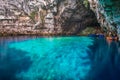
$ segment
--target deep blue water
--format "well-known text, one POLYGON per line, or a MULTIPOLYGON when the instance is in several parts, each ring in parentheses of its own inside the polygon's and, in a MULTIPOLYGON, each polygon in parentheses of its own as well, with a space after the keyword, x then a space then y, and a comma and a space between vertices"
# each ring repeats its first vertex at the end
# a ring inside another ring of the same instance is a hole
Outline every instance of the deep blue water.
POLYGON ((87 37, 80 37, 76 36, 70 37, 34 37, 25 36, 21 37, 0 37, 0 80, 120 80, 120 43, 115 41, 109 42, 104 39, 99 39, 87 37))

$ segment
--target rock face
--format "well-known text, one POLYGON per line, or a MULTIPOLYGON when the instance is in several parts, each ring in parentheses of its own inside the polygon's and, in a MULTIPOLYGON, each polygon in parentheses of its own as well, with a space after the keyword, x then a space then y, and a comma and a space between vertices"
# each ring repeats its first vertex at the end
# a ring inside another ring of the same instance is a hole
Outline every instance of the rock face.
MULTIPOLYGON (((10 7, 11 6, 16 8, 13 10, 12 11, 20 14, 16 15, 15 16, 19 17, 25 15, 26 15, 32 19, 25 22, 33 23, 32 29, 39 29, 41 33, 56 34, 77 34, 86 27, 89 26, 97 26, 97 20, 94 13, 91 11, 89 7, 85 7, 82 0, 38 0, 30 1, 32 0, 27 0, 27 2, 24 0, 18 1, 20 0, 15 0, 17 4, 17 6, 19 2, 20 3, 18 7, 14 4, 10 3, 10 7), (30 21, 33 20, 34 22, 34 23, 30 21), (22 5, 23 5, 23 7, 19 7, 22 5), (21 10, 23 11, 18 11, 21 10), (20 10, 17 10, 18 9, 20 10)), ((19 18, 17 22, 20 23, 20 22, 19 18)), ((11 2, 6 0, 5 0, 7 2, 11 2)), ((7 3, 7 7, 9 4, 9 3, 7 3)), ((4 2, 3 0, 2 2, 4 2)))
POLYGON ((105 29, 107 31, 114 31, 118 33, 119 36, 120 34, 120 4, 119 6, 120 0, 1 0, 0 1, 3 4, 0 4, 0 28, 5 29, 4 31, 12 26, 12 28, 14 28, 20 32, 19 30, 21 30, 18 28, 24 29, 25 31, 30 27, 29 31, 39 30, 39 33, 52 34, 78 34, 82 30, 87 27, 90 26, 98 26, 98 22, 100 23, 101 27, 105 29), (17 19, 10 19, 10 17, 14 17, 17 19), (31 24, 30 25, 26 25, 27 24, 31 24), (92 12, 93 10, 95 12, 92 12), (89 6, 90 3, 90 8, 89 6), (87 2, 89 1, 89 3, 87 2), (26 24, 24 25, 22 24, 26 24), (91 10, 92 8, 92 11, 91 10))
POLYGON ((107 27, 105 28, 109 31, 114 31, 112 30, 117 31, 118 35, 120 35, 120 0, 88 0, 90 3, 91 8, 96 14, 98 21, 101 25, 103 27, 107 27))
POLYGON ((77 34, 78 33, 86 27, 91 26, 97 26, 97 21, 95 15, 89 8, 90 7, 85 7, 85 4, 84 6, 82 0, 81 1, 79 0, 73 0, 75 1, 71 0, 67 0, 63 2, 62 2, 59 9, 60 13, 60 17, 61 21, 62 21, 61 26, 63 33, 73 34, 77 34))

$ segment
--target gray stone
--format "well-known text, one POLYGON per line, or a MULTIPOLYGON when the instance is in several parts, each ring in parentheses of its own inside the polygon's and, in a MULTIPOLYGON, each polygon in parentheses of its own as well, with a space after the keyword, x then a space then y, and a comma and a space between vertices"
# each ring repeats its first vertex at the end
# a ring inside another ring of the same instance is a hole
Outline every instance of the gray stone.
POLYGON ((91 8, 96 14, 98 20, 102 27, 104 27, 104 26, 109 29, 111 29, 111 31, 114 30, 116 30, 119 36, 120 32, 120 28, 119 30, 120 24, 120 7, 119 3, 120 5, 120 0, 87 0, 90 2, 91 8))

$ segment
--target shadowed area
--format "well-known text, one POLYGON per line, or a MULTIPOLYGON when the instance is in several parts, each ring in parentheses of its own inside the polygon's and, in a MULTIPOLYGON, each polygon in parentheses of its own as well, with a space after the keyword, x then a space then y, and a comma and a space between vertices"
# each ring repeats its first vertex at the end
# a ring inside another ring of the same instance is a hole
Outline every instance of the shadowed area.
POLYGON ((14 48, 9 48, 8 45, 10 43, 16 42, 18 41, 25 40, 25 36, 24 38, 24 40, 22 36, 21 38, 19 37, 20 38, 13 37, 15 38, 5 37, 1 37, 0 40, 0 80, 17 80, 15 77, 16 73, 20 72, 22 70, 27 70, 29 66, 30 66, 32 62, 29 57, 28 57, 24 55, 28 53, 27 52, 19 50, 13 49, 14 48))
POLYGON ((89 80, 120 80, 120 75, 119 77, 120 69, 120 62, 119 64, 120 58, 120 43, 115 41, 110 42, 106 42, 106 40, 100 39, 96 40, 95 41, 94 46, 91 47, 92 52, 91 59, 93 63, 92 64, 91 70, 90 71, 89 80))

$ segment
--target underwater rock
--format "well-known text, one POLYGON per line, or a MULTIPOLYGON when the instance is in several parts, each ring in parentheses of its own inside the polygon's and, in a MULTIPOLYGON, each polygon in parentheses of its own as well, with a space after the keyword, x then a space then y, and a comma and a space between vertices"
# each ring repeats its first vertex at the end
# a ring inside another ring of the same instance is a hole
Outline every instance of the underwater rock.
POLYGON ((83 80, 85 79, 87 74, 88 74, 90 69, 91 69, 91 61, 89 57, 89 53, 87 52, 91 52, 90 48, 88 47, 93 45, 93 39, 92 39, 88 37, 57 37, 53 38, 40 38, 18 42, 9 44, 9 47, 14 49, 23 51, 27 52, 26 56, 30 57, 30 58, 32 62, 31 66, 27 69, 29 70, 22 70, 18 73, 16 75, 17 80, 83 80), (29 46, 24 46, 27 45, 29 46))

